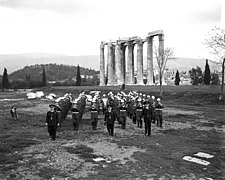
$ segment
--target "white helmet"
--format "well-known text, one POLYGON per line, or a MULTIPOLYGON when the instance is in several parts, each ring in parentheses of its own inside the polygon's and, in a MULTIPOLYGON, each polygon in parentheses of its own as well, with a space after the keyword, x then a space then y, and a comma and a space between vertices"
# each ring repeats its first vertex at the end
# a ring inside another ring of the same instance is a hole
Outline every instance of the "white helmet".
POLYGON ((138 102, 141 102, 143 100, 140 98, 138 98, 138 102))
POLYGON ((152 96, 153 101, 155 98, 155 96, 152 96))
POLYGON ((157 98, 157 101, 160 102, 162 100, 159 98, 157 98))

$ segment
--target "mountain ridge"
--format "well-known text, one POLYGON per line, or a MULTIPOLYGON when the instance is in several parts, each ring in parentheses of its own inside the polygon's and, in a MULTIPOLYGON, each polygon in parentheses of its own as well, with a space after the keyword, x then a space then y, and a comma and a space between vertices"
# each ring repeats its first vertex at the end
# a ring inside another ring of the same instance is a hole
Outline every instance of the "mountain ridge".
MULTIPOLYGON (((98 71, 100 66, 100 59, 99 55, 91 55, 71 56, 60 54, 41 53, 34 53, 12 54, 0 54, 0 69, 2 69, 2 74, 5 67, 8 71, 8 75, 26 66, 34 65, 39 64, 50 64, 50 63, 76 66, 78 65, 85 68, 90 68, 95 70, 98 71)), ((176 58, 172 58, 167 61, 166 69, 172 70, 187 71, 191 70, 192 68, 196 68, 198 65, 204 72, 205 63, 205 59, 174 57, 176 58)), ((216 71, 221 71, 221 65, 211 60, 209 60, 209 64, 211 72, 216 71)), ((154 68, 157 69, 157 63, 155 59, 153 60, 154 68)), ((147 59, 145 55, 144 58, 144 67, 145 67, 147 59)))

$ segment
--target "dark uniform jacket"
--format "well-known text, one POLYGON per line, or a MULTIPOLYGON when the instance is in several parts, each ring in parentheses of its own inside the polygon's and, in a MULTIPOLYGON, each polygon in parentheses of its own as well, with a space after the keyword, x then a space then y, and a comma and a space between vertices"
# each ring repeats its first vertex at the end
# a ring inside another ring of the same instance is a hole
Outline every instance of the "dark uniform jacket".
POLYGON ((121 106, 119 109, 120 113, 120 117, 126 117, 127 115, 127 108, 125 106, 121 106))
POLYGON ((143 115, 143 108, 142 104, 138 104, 136 107, 136 114, 139 118, 140 117, 143 115))
POLYGON ((50 126, 57 126, 58 122, 59 124, 58 119, 58 113, 54 111, 53 112, 49 111, 47 113, 46 119, 46 123, 50 126))
POLYGON ((78 120, 79 118, 79 112, 78 108, 72 108, 71 110, 72 114, 72 118, 75 120, 78 120))
POLYGON ((143 109, 143 115, 144 117, 151 118, 152 116, 152 110, 150 106, 151 105, 146 105, 143 109))
POLYGON ((116 115, 115 111, 112 110, 111 112, 106 111, 105 118, 106 125, 107 124, 114 124, 114 123, 116 119, 116 115))
POLYGON ((98 118, 98 109, 97 108, 92 106, 90 109, 91 113, 91 119, 96 118, 98 118))
POLYGON ((162 115, 162 108, 164 108, 161 103, 156 103, 155 107, 156 111, 156 115, 162 115))

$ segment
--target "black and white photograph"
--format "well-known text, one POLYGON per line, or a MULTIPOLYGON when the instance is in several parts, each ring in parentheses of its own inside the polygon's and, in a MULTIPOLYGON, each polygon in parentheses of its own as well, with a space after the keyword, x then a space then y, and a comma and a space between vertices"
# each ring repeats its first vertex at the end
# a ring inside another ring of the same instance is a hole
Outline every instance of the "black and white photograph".
POLYGON ((225 0, 0 0, 0 180, 220 180, 225 179, 225 89, 224 85, 225 49, 225 0))

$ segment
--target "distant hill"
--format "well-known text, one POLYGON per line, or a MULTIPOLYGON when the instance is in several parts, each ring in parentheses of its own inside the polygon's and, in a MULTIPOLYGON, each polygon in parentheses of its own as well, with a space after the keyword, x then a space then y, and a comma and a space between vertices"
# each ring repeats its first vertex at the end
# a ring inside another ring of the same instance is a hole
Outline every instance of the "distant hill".
MULTIPOLYGON (((174 59, 169 59, 167 62, 166 69, 169 69, 170 71, 174 70, 174 71, 178 70, 181 71, 185 71, 187 72, 193 68, 196 68, 198 65, 204 72, 205 68, 206 59, 202 59, 186 58, 172 58, 174 59)), ((215 72, 219 71, 220 73, 221 69, 221 64, 219 64, 211 60, 208 60, 209 65, 211 73, 212 72, 216 71, 215 72)))
MULTIPOLYGON (((33 80, 38 81, 42 81, 43 71, 43 69, 45 69, 46 75, 48 81, 62 81, 75 79, 76 81, 77 70, 77 66, 73 66, 58 64, 38 64, 36 65, 26 66, 22 69, 16 71, 8 75, 10 80, 12 81, 15 80, 26 80, 27 77, 30 76, 30 79, 33 80)), ((81 75, 90 76, 96 76, 100 73, 99 72, 92 69, 80 67, 80 73, 81 75)))
MULTIPOLYGON (((80 56, 69 56, 58 54, 36 53, 29 53, 25 54, 0 54, 0 74, 4 74, 3 73, 3 70, 5 66, 8 70, 8 74, 23 68, 27 66, 38 64, 48 64, 52 63, 69 65, 73 66, 77 66, 78 64, 82 67, 89 68, 96 70, 99 70, 99 66, 100 59, 98 55, 80 56), (1 72, 2 69, 2 73, 1 72)), ((166 68, 170 70, 188 71, 195 67, 195 69, 198 65, 204 72, 205 64, 205 59, 189 58, 176 58, 178 57, 168 60, 166 68)), ((221 65, 209 60, 209 64, 211 72, 215 71, 213 70, 221 71, 221 65)), ((154 68, 157 69, 157 64, 155 59, 154 62, 154 68)), ((146 65, 146 56, 144 56, 144 65, 146 65)), ((105 58, 107 58, 107 54, 106 53, 105 58)))
POLYGON ((51 64, 49 63, 64 64, 68 65, 77 66, 79 63, 79 66, 92 69, 99 70, 99 56, 95 55, 83 56, 70 56, 58 54, 38 53, 29 53, 25 54, 0 54, 0 72, 2 71, 1 75, 3 72, 4 67, 6 67, 9 74, 15 71, 24 68, 22 67, 38 64, 51 64))

